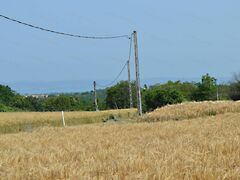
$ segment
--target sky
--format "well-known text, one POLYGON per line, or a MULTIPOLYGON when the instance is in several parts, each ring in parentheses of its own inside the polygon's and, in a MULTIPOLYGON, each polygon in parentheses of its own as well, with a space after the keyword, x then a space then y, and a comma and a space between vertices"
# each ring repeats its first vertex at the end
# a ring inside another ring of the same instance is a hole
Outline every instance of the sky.
MULTIPOLYGON (((240 71, 240 49, 240 26, 239 22, 240 16, 240 0, 203 0, 199 1, 193 0, 123 0, 119 1, 105 0, 91 0, 85 1, 73 0, 69 1, 55 0, 43 0, 39 1, 25 0, 15 0, 5 1, 1 0, 0 5, 0 14, 42 27, 74 34, 94 36, 110 36, 126 34, 131 34, 133 30, 138 31, 139 55, 141 79, 146 82, 150 79, 191 79, 198 78, 207 73, 217 78, 231 78, 232 74, 240 71)), ((128 59, 129 39, 99 40, 80 39, 62 36, 29 28, 0 18, 0 83, 11 84, 21 92, 22 83, 65 82, 78 82, 83 81, 87 84, 93 80, 108 82, 114 79, 128 59)), ((131 60, 132 79, 134 79, 134 56, 131 60)), ((127 79, 127 70, 119 79, 127 79)), ((91 88, 91 83, 83 89, 91 88)))

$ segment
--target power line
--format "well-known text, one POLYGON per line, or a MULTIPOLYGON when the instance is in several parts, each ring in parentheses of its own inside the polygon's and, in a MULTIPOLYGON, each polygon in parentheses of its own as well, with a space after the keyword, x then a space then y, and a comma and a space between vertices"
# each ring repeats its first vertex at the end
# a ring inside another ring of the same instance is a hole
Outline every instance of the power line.
POLYGON ((0 17, 13 22, 33 28, 44 31, 57 34, 67 36, 78 38, 91 39, 99 39, 97 40, 109 39, 126 38, 131 38, 127 35, 110 36, 85 36, 81 35, 73 34, 62 32, 57 31, 44 28, 30 24, 14 19, 0 14, 0 17))
POLYGON ((128 63, 128 62, 127 60, 120 72, 113 81, 108 84, 104 85, 101 85, 97 83, 97 86, 101 88, 106 88, 114 84, 119 78, 122 74, 128 63))
POLYGON ((130 40, 129 54, 128 57, 129 55, 128 59, 124 65, 120 72, 114 80, 108 84, 104 85, 96 84, 98 87, 102 88, 106 88, 114 84, 119 78, 130 61, 132 52, 132 44, 133 32, 129 38, 130 40))

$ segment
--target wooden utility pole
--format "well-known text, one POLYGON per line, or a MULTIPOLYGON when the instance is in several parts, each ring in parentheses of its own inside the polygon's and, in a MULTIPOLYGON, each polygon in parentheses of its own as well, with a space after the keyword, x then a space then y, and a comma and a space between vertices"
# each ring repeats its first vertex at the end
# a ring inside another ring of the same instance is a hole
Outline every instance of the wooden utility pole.
POLYGON ((99 111, 97 100, 97 96, 96 87, 96 81, 93 82, 94 90, 94 99, 96 111, 99 111))
POLYGON ((130 65, 130 58, 127 63, 128 63, 128 77, 129 91, 129 96, 130 108, 133 108, 133 104, 132 93, 131 78, 130 65))
POLYGON ((135 57, 135 61, 136 77, 137 97, 137 102, 138 112, 141 117, 142 115, 142 105, 141 92, 140 77, 139 65, 138 52, 138 48, 137 33, 135 30, 133 33, 134 37, 134 41, 135 57))
POLYGON ((131 71, 130 64, 132 49, 132 37, 133 37, 131 34, 130 41, 130 45, 129 58, 127 64, 128 62, 128 77, 129 91, 129 98, 130 108, 133 108, 133 102, 132 93, 131 78, 131 71))

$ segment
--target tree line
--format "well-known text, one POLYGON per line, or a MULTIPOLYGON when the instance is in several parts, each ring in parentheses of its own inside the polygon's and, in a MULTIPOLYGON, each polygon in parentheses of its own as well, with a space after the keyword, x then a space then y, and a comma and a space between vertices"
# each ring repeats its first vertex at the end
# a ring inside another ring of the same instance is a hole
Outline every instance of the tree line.
MULTIPOLYGON (((217 84, 217 79, 207 74, 202 76, 201 81, 197 83, 195 82, 168 81, 167 83, 157 84, 150 86, 145 85, 141 90, 142 91, 143 111, 150 111, 168 104, 173 104, 188 101, 225 100, 240 100, 240 74, 234 76, 233 82, 226 84, 217 84)), ((95 109, 92 91, 83 93, 74 93, 51 95, 47 97, 41 97, 23 96, 14 91, 9 86, 0 85, 0 112, 23 111, 65 111, 94 111, 95 109)), ((127 81, 122 81, 111 87, 97 91, 99 109, 103 110, 112 109, 118 109, 129 108, 129 87, 127 81)), ((132 82, 133 102, 134 107, 136 107, 136 89, 135 82, 132 82)))

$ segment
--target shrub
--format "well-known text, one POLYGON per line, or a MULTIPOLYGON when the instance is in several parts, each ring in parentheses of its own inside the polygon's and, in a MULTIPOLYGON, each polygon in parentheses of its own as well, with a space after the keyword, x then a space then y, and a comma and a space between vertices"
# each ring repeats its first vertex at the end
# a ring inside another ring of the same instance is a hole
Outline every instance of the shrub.
POLYGON ((157 87, 152 89, 147 90, 144 94, 145 107, 147 111, 151 111, 159 107, 161 107, 169 104, 173 104, 180 103, 184 101, 184 98, 181 92, 178 90, 174 88, 170 87, 166 88, 157 87))

